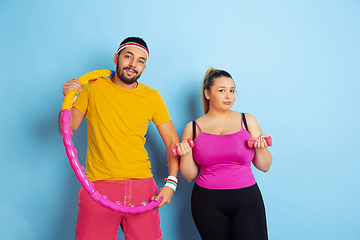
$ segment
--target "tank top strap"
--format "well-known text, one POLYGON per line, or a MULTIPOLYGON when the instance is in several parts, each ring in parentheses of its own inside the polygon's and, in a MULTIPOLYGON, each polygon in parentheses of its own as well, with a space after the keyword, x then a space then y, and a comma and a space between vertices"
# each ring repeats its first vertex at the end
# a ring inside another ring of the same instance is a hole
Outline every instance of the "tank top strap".
POLYGON ((243 117, 244 113, 241 113, 241 130, 243 127, 243 117))
POLYGON ((244 125, 245 130, 248 131, 249 131, 248 128, 247 122, 245 117, 245 113, 241 113, 242 117, 241 118, 241 129, 244 125))
POLYGON ((202 131, 197 122, 195 120, 193 121, 197 124, 196 125, 200 131, 201 133, 202 131))

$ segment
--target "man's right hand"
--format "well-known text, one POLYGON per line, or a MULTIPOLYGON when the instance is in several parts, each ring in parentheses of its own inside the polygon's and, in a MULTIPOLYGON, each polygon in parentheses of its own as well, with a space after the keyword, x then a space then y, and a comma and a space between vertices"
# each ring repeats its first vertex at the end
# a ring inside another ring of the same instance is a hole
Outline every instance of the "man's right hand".
POLYGON ((68 80, 64 85, 62 92, 63 92, 64 96, 71 90, 78 91, 82 91, 82 86, 80 82, 77 78, 73 78, 72 80, 68 80))

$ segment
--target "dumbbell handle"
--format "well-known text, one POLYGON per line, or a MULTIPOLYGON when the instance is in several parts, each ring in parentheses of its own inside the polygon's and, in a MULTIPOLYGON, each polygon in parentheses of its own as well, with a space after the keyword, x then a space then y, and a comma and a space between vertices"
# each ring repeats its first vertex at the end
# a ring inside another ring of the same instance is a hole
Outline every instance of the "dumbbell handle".
MULTIPOLYGON (((247 141, 247 145, 250 149, 251 148, 254 146, 255 142, 257 141, 251 138, 250 137, 247 141)), ((268 138, 264 138, 264 139, 267 143, 268 146, 272 146, 272 137, 270 136, 266 137, 268 138)))
MULTIPOLYGON (((170 147, 171 153, 172 151, 173 156, 177 156, 177 146, 173 146, 175 147, 170 147)), ((194 143, 192 139, 190 138, 188 138, 187 141, 189 144, 192 149, 194 147, 194 143)))

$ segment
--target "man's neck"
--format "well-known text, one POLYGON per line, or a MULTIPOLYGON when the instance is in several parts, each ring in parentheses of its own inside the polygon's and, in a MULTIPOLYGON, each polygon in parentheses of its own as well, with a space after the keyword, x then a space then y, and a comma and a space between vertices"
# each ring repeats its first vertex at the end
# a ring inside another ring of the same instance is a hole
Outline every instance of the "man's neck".
POLYGON ((127 89, 134 89, 138 87, 138 83, 137 81, 131 84, 127 84, 122 81, 116 76, 115 76, 111 78, 111 81, 120 87, 127 89))

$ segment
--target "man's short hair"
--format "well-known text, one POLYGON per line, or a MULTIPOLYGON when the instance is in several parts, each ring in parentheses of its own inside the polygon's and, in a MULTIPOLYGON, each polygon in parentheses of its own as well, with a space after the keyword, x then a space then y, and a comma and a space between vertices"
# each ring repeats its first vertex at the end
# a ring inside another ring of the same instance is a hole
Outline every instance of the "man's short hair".
POLYGON ((149 50, 146 43, 142 38, 136 37, 129 37, 125 39, 120 43, 119 49, 118 47, 117 53, 118 53, 124 48, 128 46, 133 46, 138 47, 145 51, 147 55, 148 58, 149 54, 149 50))

